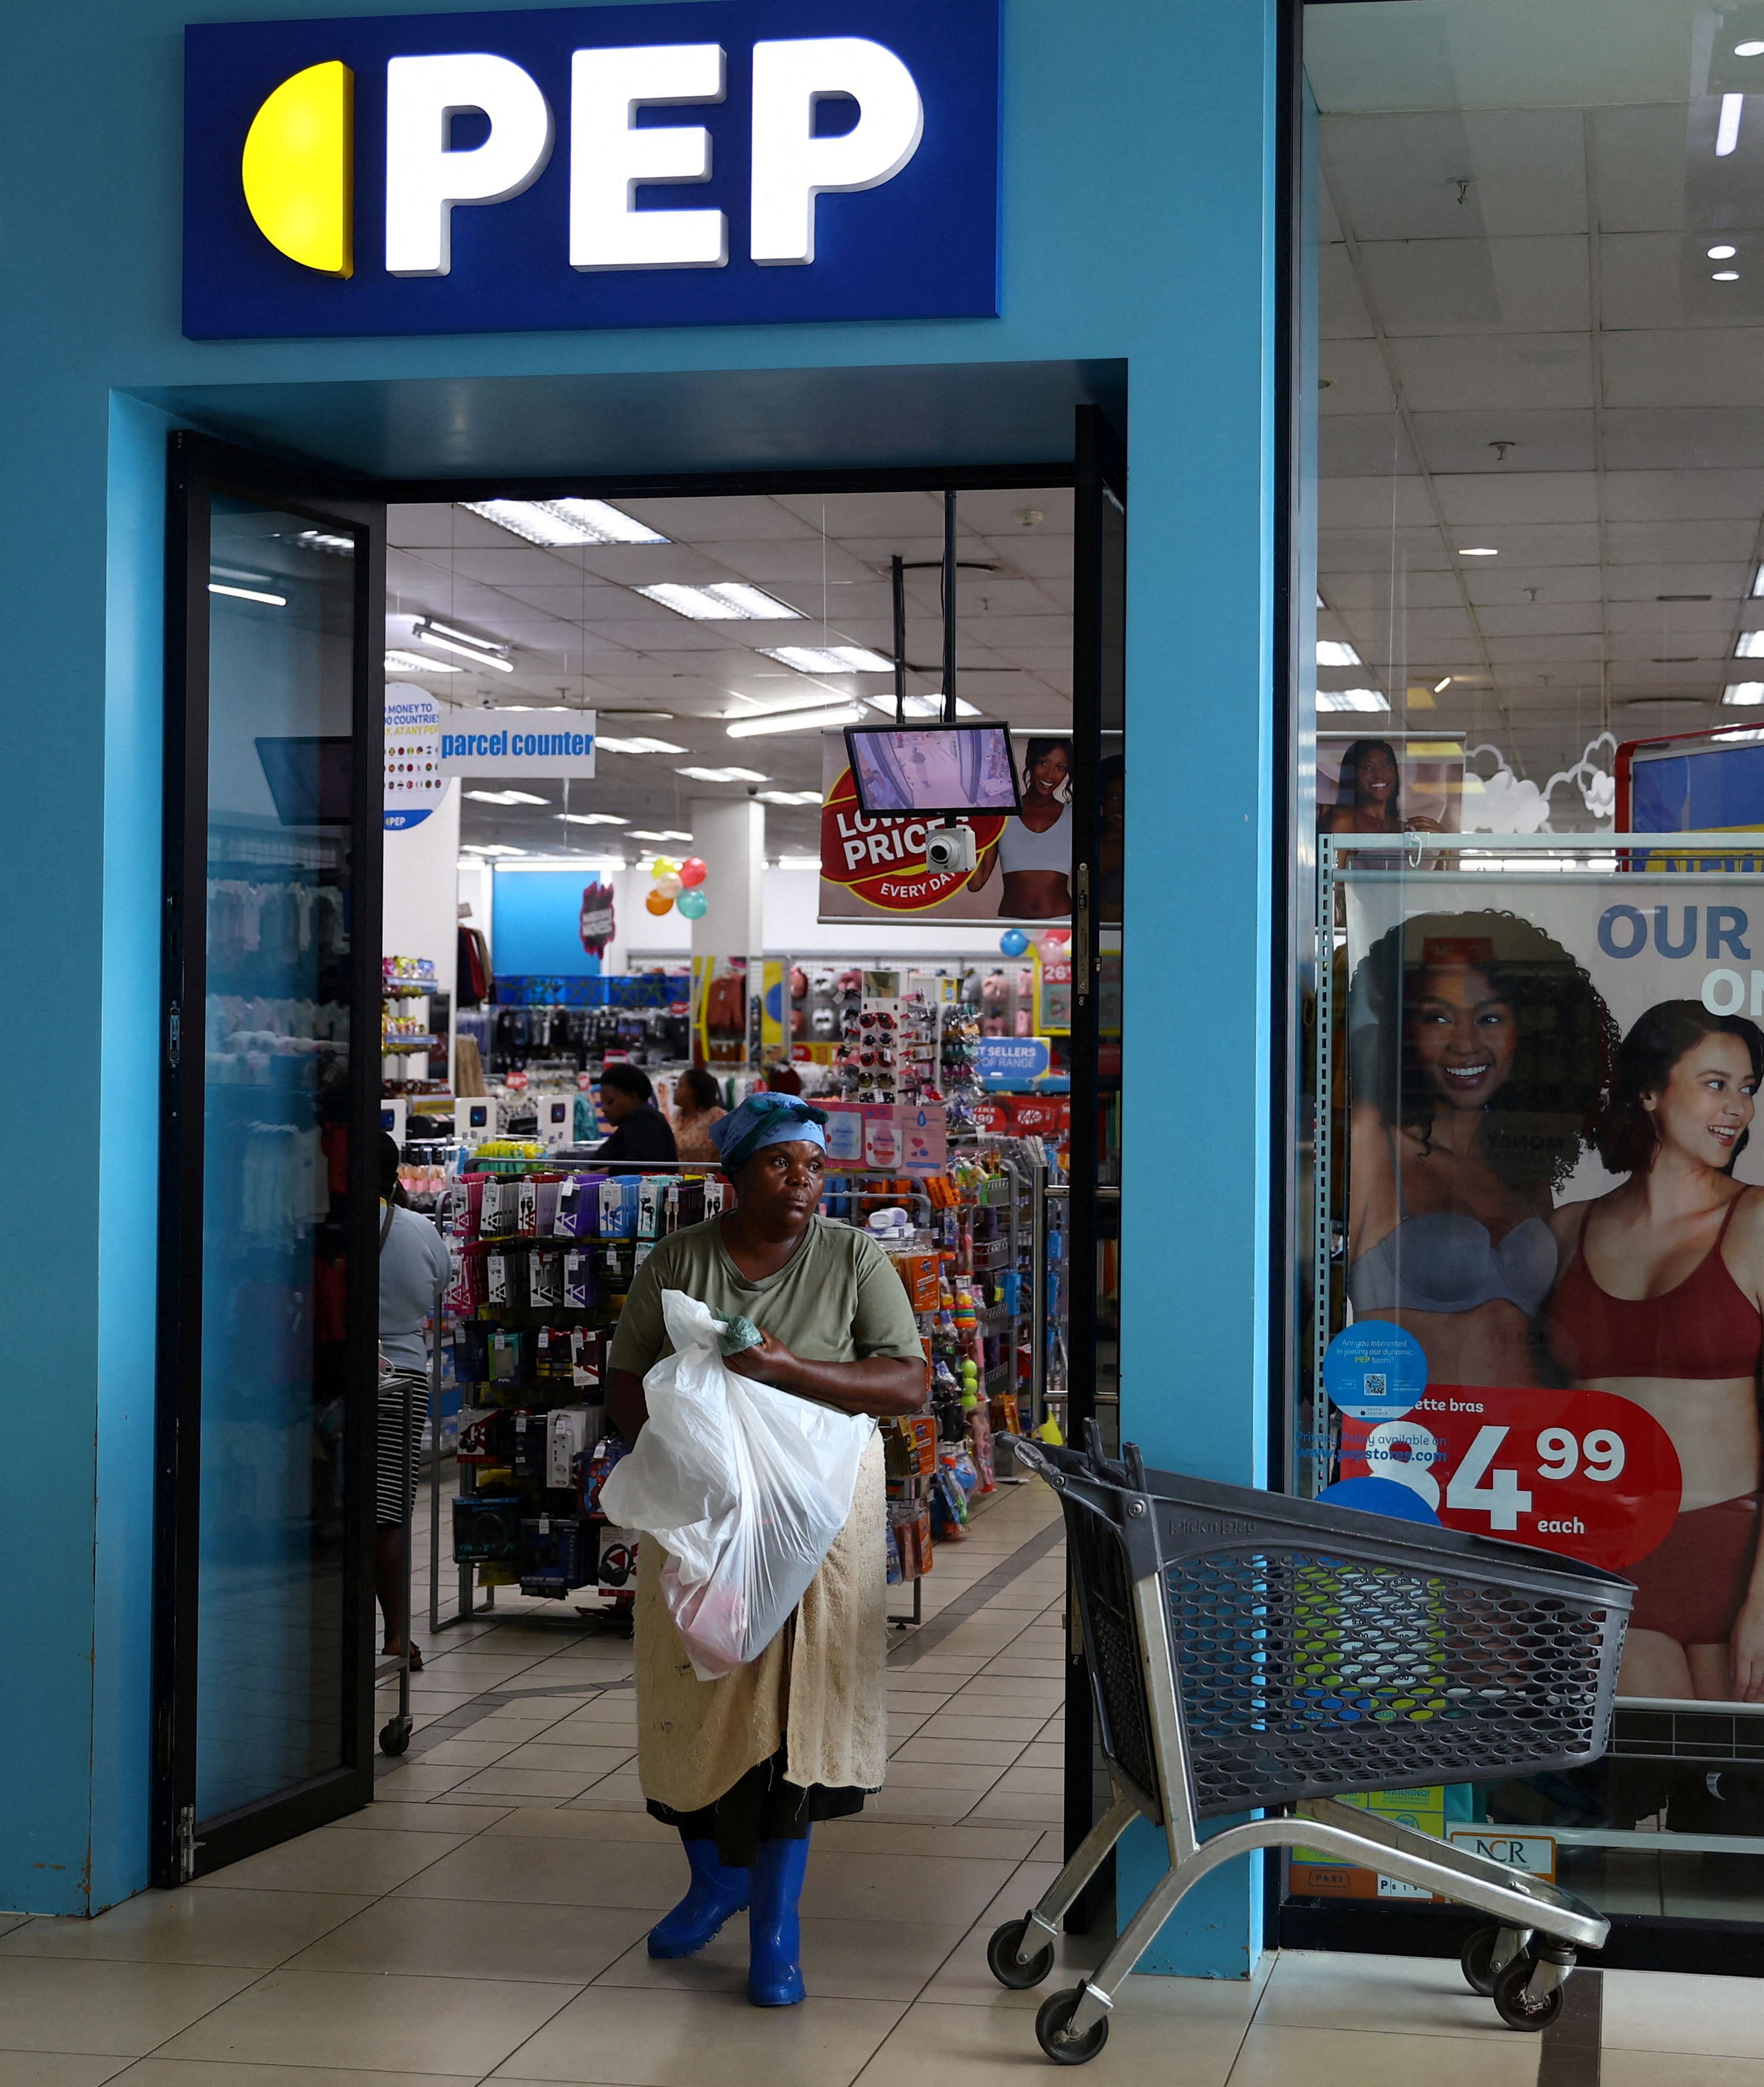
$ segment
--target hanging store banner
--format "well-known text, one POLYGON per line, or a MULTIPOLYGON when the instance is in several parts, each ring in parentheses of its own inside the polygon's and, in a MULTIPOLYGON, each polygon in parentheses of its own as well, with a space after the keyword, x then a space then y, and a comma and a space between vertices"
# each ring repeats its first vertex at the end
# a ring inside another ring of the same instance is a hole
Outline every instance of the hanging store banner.
POLYGON ((193 25, 185 31, 184 333, 191 339, 378 336, 996 315, 998 309, 999 0, 686 0, 671 6, 597 6, 193 25))
POLYGON ((1425 1365, 1396 1385, 1374 1360, 1330 1386, 1340 1401, 1335 1476, 1360 1504, 1369 1479, 1412 1516, 1557 1551, 1621 1571, 1638 1584, 1619 1695, 1764 1703, 1764 1560, 1759 1556, 1759 1380, 1764 1347, 1764 1135, 1756 1099, 1764 1074, 1764 877, 1682 864, 1671 876, 1638 874, 1583 854, 1468 872, 1445 849, 1416 873, 1381 856, 1341 871, 1348 970, 1336 1030, 1335 1208, 1348 1217, 1345 1290, 1355 1339, 1381 1319, 1407 1329, 1425 1365))
POLYGON ((926 835, 938 822, 924 817, 872 817, 859 808, 843 731, 829 731, 822 734, 823 780, 818 919, 822 922, 882 918, 980 924, 1003 921, 1065 924, 1071 913, 1072 812, 1069 797, 1073 742, 1065 736, 1012 733, 1012 749, 1022 783, 1023 817, 976 814, 965 820, 976 838, 977 863, 972 872, 933 870, 925 861, 926 835))
POLYGON ((412 684, 391 683, 385 690, 385 727, 384 826, 387 831, 406 830, 425 821, 441 800, 448 775, 442 765, 438 704, 430 694, 412 684))
POLYGON ((505 711, 447 708, 438 711, 438 749, 441 773, 485 779, 557 778, 591 779, 595 775, 596 714, 589 711, 513 713, 505 711))

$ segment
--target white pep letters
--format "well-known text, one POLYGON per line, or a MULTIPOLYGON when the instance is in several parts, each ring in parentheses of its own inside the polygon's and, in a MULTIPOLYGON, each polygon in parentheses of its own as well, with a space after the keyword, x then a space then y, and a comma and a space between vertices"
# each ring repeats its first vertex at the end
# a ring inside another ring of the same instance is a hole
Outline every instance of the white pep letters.
POLYGON ((711 139, 703 126, 635 126, 639 105, 722 101, 725 91, 725 53, 715 43, 578 49, 572 58, 569 261, 577 270, 723 267, 728 261, 727 219, 720 209, 636 209, 640 182, 704 182, 711 173, 711 139))
POLYGON ((395 58, 387 65, 386 201, 386 267, 395 276, 444 275, 451 270, 451 212, 455 203, 489 204, 516 196, 536 180, 548 162, 553 143, 553 117, 549 105, 532 76, 510 60, 488 53, 395 58), (489 118, 489 136, 476 147, 452 151, 448 143, 449 122, 454 114, 476 111, 489 118))
POLYGON ((852 36, 761 41, 753 49, 751 256, 757 263, 808 264, 814 261, 816 196, 822 193, 865 190, 886 182, 911 160, 923 134, 924 105, 911 74, 899 58, 874 41, 852 36), (856 98, 861 112, 856 126, 841 136, 814 136, 814 107, 819 99, 841 94, 856 98))

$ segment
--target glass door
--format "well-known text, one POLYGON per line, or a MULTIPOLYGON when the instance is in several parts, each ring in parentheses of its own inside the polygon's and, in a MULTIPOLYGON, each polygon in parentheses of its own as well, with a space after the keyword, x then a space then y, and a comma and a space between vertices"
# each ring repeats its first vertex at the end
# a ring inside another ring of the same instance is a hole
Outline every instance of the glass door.
POLYGON ((375 1369, 379 873, 383 530, 380 510, 331 494, 318 479, 189 434, 173 437, 169 563, 155 1783, 153 1872, 162 1884, 184 1881, 365 1803, 372 1779, 371 1413, 375 1369))
MULTIPOLYGON (((1109 1452, 1119 1450, 1120 1257, 1125 807, 1125 452, 1121 439, 1098 408, 1082 408, 1078 415, 1074 498, 1074 826, 1070 1163, 1068 1223, 1070 1280, 1068 1430, 1075 1441, 1094 1419, 1109 1452)), ((1088 1831, 1108 1789, 1099 1790, 1091 1741, 1091 1695, 1073 1604, 1067 1651, 1066 1846, 1070 1854, 1088 1831)), ((1082 1930, 1113 1886, 1113 1864, 1105 1865, 1075 1908, 1070 1924, 1082 1930)))

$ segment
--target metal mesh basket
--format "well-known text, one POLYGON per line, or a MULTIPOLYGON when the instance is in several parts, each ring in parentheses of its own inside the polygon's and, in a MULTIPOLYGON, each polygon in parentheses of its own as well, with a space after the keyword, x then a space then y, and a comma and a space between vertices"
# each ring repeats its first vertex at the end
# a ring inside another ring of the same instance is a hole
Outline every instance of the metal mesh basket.
POLYGON ((1160 1574, 1197 1815, 1202 1817, 1362 1790, 1544 1772, 1595 1760, 1606 1747, 1619 1654, 1633 1590, 1627 1582, 1572 1560, 1487 1538, 1137 1468, 1130 1491, 1072 1473, 1061 1479, 1106 1756, 1154 1807, 1157 1783, 1128 1590, 1150 1573, 1160 1574))

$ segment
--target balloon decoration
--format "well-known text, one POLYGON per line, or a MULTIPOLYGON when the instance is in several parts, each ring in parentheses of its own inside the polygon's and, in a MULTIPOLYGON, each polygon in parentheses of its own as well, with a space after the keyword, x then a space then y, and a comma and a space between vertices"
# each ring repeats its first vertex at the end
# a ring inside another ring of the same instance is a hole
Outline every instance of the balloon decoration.
POLYGON ((677 864, 666 856, 658 856, 649 864, 653 883, 644 900, 650 912, 660 917, 677 904, 681 915, 691 921, 700 918, 708 911, 708 898, 701 888, 707 876, 707 866, 701 858, 690 857, 677 864))
POLYGON ((677 865, 669 857, 658 856, 650 864, 652 877, 657 879, 677 871, 677 865))
POLYGON ((678 912, 685 918, 694 920, 702 917, 708 911, 708 898, 703 891, 694 888, 688 888, 681 893, 677 902, 678 912))
POLYGON ((654 887, 656 891, 671 898, 677 898, 683 888, 682 879, 677 873, 668 872, 659 874, 655 877, 654 887))
POLYGON ((1002 953, 1007 957, 1014 958, 1022 956, 1028 948, 1028 937, 1021 929, 1013 928, 1006 930, 1001 935, 999 946, 1002 953))
POLYGON ((694 856, 685 859, 680 864, 678 872, 682 885, 688 889, 693 889, 703 885, 707 876, 707 867, 702 859, 694 856))
POLYGON ((665 915, 673 908, 674 903, 673 897, 653 888, 645 897, 645 906, 651 914, 658 916, 665 915))

